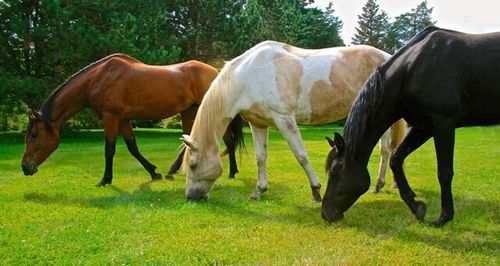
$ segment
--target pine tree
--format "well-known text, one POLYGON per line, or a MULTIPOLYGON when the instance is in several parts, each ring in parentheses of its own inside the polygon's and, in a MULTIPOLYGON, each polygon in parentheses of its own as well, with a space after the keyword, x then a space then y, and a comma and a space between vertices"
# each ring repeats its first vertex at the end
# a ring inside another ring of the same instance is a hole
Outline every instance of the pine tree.
POLYGON ((376 0, 368 0, 363 8, 363 13, 360 15, 358 15, 358 27, 356 27, 356 33, 352 40, 352 44, 365 44, 373 46, 381 49, 385 49, 385 37, 389 28, 390 28, 389 18, 386 12, 380 9, 378 4, 376 0))
POLYGON ((435 25, 436 21, 433 21, 431 16, 432 16, 433 7, 428 7, 428 2, 425 0, 418 5, 409 12, 401 14, 402 15, 396 17, 395 21, 391 27, 391 32, 388 40, 387 46, 389 51, 392 52, 398 49, 408 42, 411 38, 424 29, 429 26, 435 25))

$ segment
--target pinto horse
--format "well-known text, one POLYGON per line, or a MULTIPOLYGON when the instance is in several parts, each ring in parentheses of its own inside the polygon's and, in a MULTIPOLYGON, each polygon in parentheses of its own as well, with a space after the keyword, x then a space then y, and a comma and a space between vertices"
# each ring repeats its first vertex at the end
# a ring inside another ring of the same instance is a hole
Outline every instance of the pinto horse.
MULTIPOLYGON (((67 80, 51 94, 43 105, 41 113, 30 110, 29 123, 25 138, 26 146, 22 161, 22 168, 25 175, 32 175, 37 172, 38 166, 46 160, 51 153, 57 149, 60 140, 59 135, 62 124, 84 108, 89 108, 103 120, 105 137, 105 157, 106 161, 104 175, 98 186, 103 186, 112 182, 112 166, 117 133, 121 133, 129 151, 143 166, 154 179, 161 179, 162 175, 156 172, 156 167, 143 157, 138 149, 130 119, 161 119, 180 113, 184 134, 189 133, 196 114, 197 108, 210 85, 218 73, 216 69, 206 64, 194 60, 177 64, 160 66, 147 65, 125 54, 112 54, 97 61, 82 69, 67 80)), ((241 138, 237 134, 240 130, 233 130, 237 133, 228 132, 224 138, 228 150, 230 161, 230 178, 238 172, 235 157, 235 149, 241 138)), ((172 180, 172 174, 179 169, 184 151, 183 149, 165 177, 172 180)), ((229 129, 237 128, 241 119, 237 117, 231 124, 229 129)))
POLYGON ((368 189, 370 178, 367 169, 368 159, 377 140, 389 125, 402 117, 411 125, 405 138, 392 154, 390 165, 397 181, 401 197, 418 220, 423 220, 426 212, 426 205, 420 201, 415 201, 416 195, 409 185, 401 165, 405 158, 433 136, 438 165, 437 170, 441 193, 441 211, 437 220, 431 224, 441 226, 454 218, 454 209, 452 195, 453 161, 455 128, 469 126, 500 124, 500 32, 474 35, 431 27, 418 34, 372 75, 355 102, 344 127, 345 141, 339 134, 335 134, 328 184, 322 205, 322 217, 329 222, 341 219, 345 211, 368 189))
POLYGON ((268 187, 266 170, 268 127, 276 126, 284 136, 298 161, 306 173, 312 189, 313 200, 320 201, 320 182, 312 170, 297 124, 311 124, 316 125, 334 122, 346 117, 356 96, 364 83, 374 69, 391 56, 371 46, 358 46, 310 50, 303 49, 279 42, 267 41, 255 46, 225 65, 221 72, 211 85, 200 107, 190 136, 184 134, 183 141, 187 147, 183 164, 187 172, 186 197, 195 200, 206 199, 216 179, 221 175, 222 167, 218 154, 219 142, 224 129, 234 116, 241 114, 251 125, 258 168, 258 179, 255 192, 249 197, 258 200, 268 187))

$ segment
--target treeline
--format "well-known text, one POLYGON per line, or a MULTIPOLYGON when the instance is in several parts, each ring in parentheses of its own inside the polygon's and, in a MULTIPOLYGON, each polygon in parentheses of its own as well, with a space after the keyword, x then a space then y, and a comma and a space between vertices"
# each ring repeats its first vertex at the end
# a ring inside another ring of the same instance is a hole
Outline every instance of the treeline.
MULTIPOLYGON (((101 0, 0 0, 0 130, 17 130, 25 128, 27 107, 39 108, 47 96, 68 77, 85 66, 109 54, 119 52, 126 53, 148 64, 167 64, 194 59, 210 63, 225 60, 229 60, 261 41, 270 39, 286 42, 303 48, 318 48, 345 45, 339 34, 343 22, 335 15, 332 3, 326 10, 311 7, 312 0, 170 0, 166 1, 148 0, 105 1, 101 0)), ((99 122, 90 112, 84 112, 68 123, 72 127, 97 127, 99 122)), ((366 30, 375 29, 370 25, 366 30)), ((360 39, 360 43, 369 43, 360 39)))
POLYGON ((427 1, 423 1, 410 11, 395 17, 393 23, 385 11, 380 8, 376 0, 368 0, 364 6, 362 14, 358 15, 358 25, 355 36, 351 39, 353 44, 367 44, 379 48, 392 54, 401 47, 415 35, 422 30, 429 26, 435 25, 437 21, 433 21, 431 17, 433 8, 428 6, 427 1))

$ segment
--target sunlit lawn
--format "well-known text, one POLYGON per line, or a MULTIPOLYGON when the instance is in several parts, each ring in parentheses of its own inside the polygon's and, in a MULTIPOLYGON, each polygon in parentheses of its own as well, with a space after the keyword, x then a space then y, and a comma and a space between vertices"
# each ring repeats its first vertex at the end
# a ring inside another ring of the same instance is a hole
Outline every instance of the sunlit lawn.
MULTIPOLYGON (((455 156, 455 175, 453 185, 456 213, 455 220, 440 230, 416 221, 389 182, 379 196, 367 193, 347 212, 344 220, 334 225, 326 225, 320 217, 320 204, 311 202, 307 178, 279 133, 275 129, 270 133, 268 168, 269 190, 260 202, 247 199, 255 187, 257 169, 250 134, 246 131, 247 150, 238 161, 240 172, 234 180, 227 179, 227 158, 223 158, 226 171, 217 182, 207 203, 187 202, 184 197, 184 177, 178 174, 174 181, 151 182, 148 174, 128 152, 122 140, 118 142, 114 171, 113 185, 102 188, 93 187, 102 177, 104 165, 103 131, 81 131, 76 136, 64 138, 59 148, 40 168, 36 176, 24 177, 19 164, 24 148, 21 133, 0 133, 0 265, 53 264, 57 265, 78 264, 149 264, 239 264, 290 265, 318 264, 465 265, 500 265, 500 127, 458 129, 455 156)), ((426 221, 434 220, 439 214, 440 200, 433 145, 430 141, 406 160, 409 181, 420 199, 429 205, 426 221)), ((139 146, 145 157, 158 166, 164 175, 178 152, 180 131, 141 130, 137 133, 139 146)), ((323 184, 322 193, 327 184, 322 164, 329 148, 323 136, 333 134, 332 127, 307 128, 302 132, 312 165, 323 184)), ((378 163, 378 146, 369 162, 373 185, 378 163)))

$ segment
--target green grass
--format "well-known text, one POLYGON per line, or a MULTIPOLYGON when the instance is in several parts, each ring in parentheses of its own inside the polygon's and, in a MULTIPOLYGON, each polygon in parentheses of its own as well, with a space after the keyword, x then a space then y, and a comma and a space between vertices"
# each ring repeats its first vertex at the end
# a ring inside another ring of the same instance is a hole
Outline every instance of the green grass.
MULTIPOLYGON (((184 177, 178 174, 174 181, 151 182, 148 174, 127 151, 123 141, 119 140, 115 161, 113 185, 102 188, 93 187, 103 175, 104 157, 103 135, 101 131, 81 131, 76 136, 64 138, 59 148, 39 169, 35 176, 24 177, 20 168, 20 160, 24 149, 23 136, 18 133, 0 133, 0 265, 45 264, 63 265, 70 264, 148 264, 226 264, 301 265, 364 264, 487 265, 500 265, 500 189, 498 180, 500 176, 500 127, 457 129, 455 157, 454 197, 456 212, 455 220, 441 229, 418 223, 388 182, 382 193, 378 195, 367 193, 347 212, 344 221, 328 226, 320 217, 320 204, 311 202, 307 178, 279 133, 273 129, 270 134, 268 168, 269 190, 260 202, 246 199, 254 189, 257 171, 250 134, 246 131, 248 153, 239 158, 240 172, 234 180, 227 179, 227 158, 224 158, 225 172, 215 185, 208 203, 194 203, 184 200, 184 177)), ((407 171, 410 183, 420 199, 428 204, 427 222, 433 220, 439 215, 440 198, 433 145, 431 140, 407 159, 407 171)), ((139 147, 145 156, 158 166, 164 175, 178 150, 180 131, 141 130, 137 133, 139 147)), ((326 185, 323 163, 329 148, 323 136, 332 134, 332 127, 305 127, 302 132, 312 164, 325 189, 326 185)), ((378 163, 377 147, 369 164, 373 185, 378 163)))

